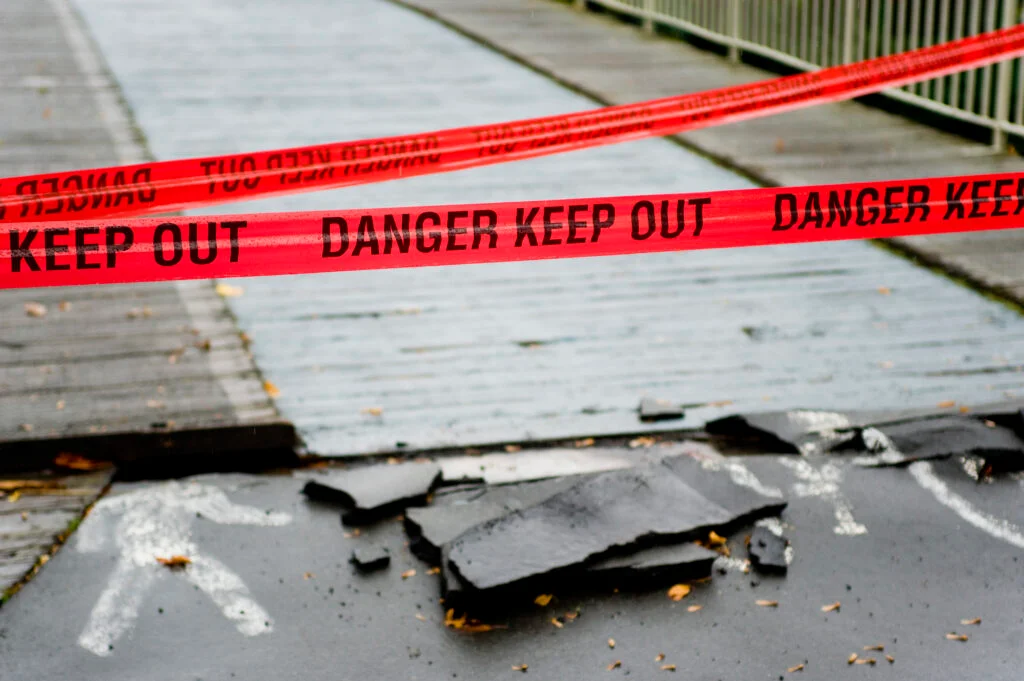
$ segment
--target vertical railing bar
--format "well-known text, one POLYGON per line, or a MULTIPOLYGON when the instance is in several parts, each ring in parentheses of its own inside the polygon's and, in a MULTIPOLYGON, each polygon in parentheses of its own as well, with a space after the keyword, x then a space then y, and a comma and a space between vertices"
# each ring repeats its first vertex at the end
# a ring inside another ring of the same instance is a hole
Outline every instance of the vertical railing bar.
POLYGON ((739 61, 739 51, 737 41, 739 39, 741 0, 729 0, 729 41, 728 54, 730 61, 735 63, 739 61))
MULTIPOLYGON (((976 91, 977 70, 973 70, 965 73, 965 97, 963 109, 970 112, 976 112, 975 100, 976 91)), ((970 22, 967 31, 967 35, 975 35, 980 32, 981 22, 981 0, 973 0, 971 3, 970 22)))
POLYGON ((867 48, 869 43, 868 38, 868 11, 867 4, 862 2, 854 2, 858 9, 857 14, 858 19, 857 34, 854 42, 856 46, 856 53, 853 59, 857 61, 863 60, 868 58, 867 48))
MULTIPOLYGON (((986 66, 981 72, 981 95, 978 113, 984 116, 994 116, 991 108, 992 102, 993 72, 994 66, 986 66)), ((997 24, 997 0, 987 0, 986 7, 983 31, 990 31, 995 29, 997 24)))
MULTIPOLYGON (((911 50, 917 49, 922 43, 921 36, 922 29, 921 16, 921 0, 912 0, 909 27, 909 40, 908 49, 911 50)), ((924 95, 924 82, 917 82, 911 89, 920 95, 924 95)), ((932 0, 929 0, 929 4, 932 4, 932 0)))
MULTIPOLYGON (((944 42, 948 40, 949 32, 949 8, 950 0, 941 0, 938 26, 937 41, 944 42)), ((939 102, 946 103, 945 96, 945 91, 946 83, 949 77, 943 77, 936 80, 935 84, 934 97, 939 102)))
POLYGON ((879 39, 882 28, 882 16, 881 11, 883 3, 884 4, 882 0, 876 0, 872 4, 870 27, 870 43, 868 56, 872 58, 880 56, 879 49, 879 39))
MULTIPOLYGON (((965 0, 955 0, 954 25, 952 39, 958 39, 964 36, 965 7, 964 6, 965 0)), ((955 74, 951 76, 951 82, 950 105, 957 108, 962 108, 960 95, 964 79, 964 74, 955 74)))
MULTIPOLYGON (((998 63, 996 67, 996 81, 995 85, 997 89, 995 109, 993 116, 995 123, 992 138, 992 146, 995 151, 1005 151, 1007 141, 1006 130, 1000 126, 1010 121, 1011 86, 1013 86, 1012 73, 1014 66, 1013 62, 1005 60, 998 63)), ((1013 25, 1015 21, 1014 12, 1016 3, 1009 0, 1002 0, 1002 11, 999 21, 999 26, 1003 28, 1013 25)), ((1024 79, 1018 76, 1017 88, 1019 94, 1024 88, 1024 79)))

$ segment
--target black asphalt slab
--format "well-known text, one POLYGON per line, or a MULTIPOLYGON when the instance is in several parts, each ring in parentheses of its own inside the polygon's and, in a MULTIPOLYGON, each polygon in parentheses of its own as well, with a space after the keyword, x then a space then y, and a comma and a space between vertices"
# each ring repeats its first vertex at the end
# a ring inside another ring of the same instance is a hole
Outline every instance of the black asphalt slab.
MULTIPOLYGON (((1024 666, 1024 562, 1019 533, 1024 524, 1021 480, 1009 475, 986 485, 974 482, 956 459, 915 464, 909 468, 860 468, 840 459, 750 457, 737 459, 764 485, 781 489, 791 500, 781 519, 796 554, 785 578, 716 570, 712 579, 676 603, 661 589, 644 593, 610 592, 573 597, 556 592, 547 608, 524 602, 524 613, 496 623, 508 628, 475 635, 445 629, 443 607, 437 602, 440 579, 408 551, 400 522, 393 520, 347 535, 332 507, 307 501, 300 492, 305 481, 285 476, 205 476, 197 481, 226 491, 226 500, 197 516, 185 515, 198 561, 179 573, 143 561, 153 583, 138 601, 139 617, 101 657, 77 644, 126 544, 80 545, 119 528, 116 496, 107 512, 96 508, 63 551, 0 611, 0 678, 141 680, 154 679, 497 679, 513 674, 512 665, 528 664, 527 679, 561 679, 626 674, 634 678, 664 678, 662 664, 673 664, 686 679, 828 680, 861 677, 918 680, 973 679, 1017 681, 1024 666), (266 611, 267 626, 243 633, 202 590, 197 567, 214 559, 238 576, 252 601, 266 611), (389 570, 360 576, 348 562, 353 549, 368 541, 388 547, 393 558, 389 570), (257 509, 244 520, 274 519, 274 525, 228 524, 232 504, 257 509), (858 537, 836 534, 841 508, 867 531, 858 537), (875 667, 846 665, 852 653, 877 658, 875 667), (821 612, 822 605, 841 602, 839 612, 821 612), (885 645, 884 652, 864 652, 863 646, 885 645), (969 636, 966 642, 946 639, 953 632, 969 636), (778 602, 777 608, 757 606, 758 599, 778 602), (800 663, 805 670, 788 674, 787 669, 800 663), (287 525, 274 511, 292 515, 287 525), (960 624, 980 616, 981 625, 960 624), (622 668, 605 671, 617 659, 622 668), (561 629, 550 621, 563 616, 561 629)), ((161 499, 175 482, 116 485, 115 494, 144 490, 136 499, 161 499)), ((729 537, 733 556, 744 556, 743 539, 753 528, 742 528, 729 537)))

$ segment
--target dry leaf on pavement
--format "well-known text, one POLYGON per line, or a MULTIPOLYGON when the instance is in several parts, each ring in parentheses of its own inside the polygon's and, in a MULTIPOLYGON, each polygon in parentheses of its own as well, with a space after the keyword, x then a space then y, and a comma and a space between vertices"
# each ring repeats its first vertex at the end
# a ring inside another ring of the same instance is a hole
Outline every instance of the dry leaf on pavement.
POLYGON ((679 601, 686 597, 691 591, 690 585, 686 584, 676 584, 668 590, 667 594, 670 599, 674 601, 679 601))

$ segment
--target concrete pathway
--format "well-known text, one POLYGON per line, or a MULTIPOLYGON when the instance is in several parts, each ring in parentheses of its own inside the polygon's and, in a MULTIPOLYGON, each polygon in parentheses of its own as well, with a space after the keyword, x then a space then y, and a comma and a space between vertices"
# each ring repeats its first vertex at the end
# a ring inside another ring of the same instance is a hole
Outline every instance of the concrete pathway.
MULTIPOLYGON (((253 280, 244 282, 245 295, 230 302, 267 377, 282 390, 277 402, 316 452, 344 454, 695 426, 729 411, 827 405, 842 408, 932 406, 941 401, 990 402, 1024 389, 1024 322, 1015 313, 869 244, 852 242, 810 246, 253 280), (641 426, 634 410, 644 394, 695 404, 729 400, 732 405, 693 407, 684 422, 641 426)), ((593 102, 414 12, 383 0, 271 2, 180 0, 77 0, 77 4, 114 73, 156 157, 164 159, 384 135, 587 109, 593 102)), ((453 174, 226 206, 222 212, 421 204, 750 187, 749 181, 667 140, 647 141, 453 174)), ((582 45, 626 44, 633 34, 566 14, 590 29, 582 45)), ((546 38, 548 54, 574 24, 564 18, 546 38)), ((537 7, 534 28, 545 23, 545 4, 537 7)), ((520 21, 509 3, 508 22, 520 21)), ((677 90, 688 83, 678 70, 677 90)))
MULTIPOLYGON (((618 104, 711 89, 776 77, 751 65, 734 65, 721 57, 670 38, 654 37, 609 15, 577 11, 559 0, 394 0, 428 15, 604 104, 618 104)), ((772 117, 679 134, 678 140, 766 185, 790 186, 947 175, 963 175, 1023 171, 1024 161, 1018 156, 995 153, 987 146, 857 103, 848 102, 816 107, 772 117)), ((973 285, 1020 304, 1024 303, 1024 231, 961 235, 943 235, 898 239, 893 242, 913 256, 970 281, 973 285)))

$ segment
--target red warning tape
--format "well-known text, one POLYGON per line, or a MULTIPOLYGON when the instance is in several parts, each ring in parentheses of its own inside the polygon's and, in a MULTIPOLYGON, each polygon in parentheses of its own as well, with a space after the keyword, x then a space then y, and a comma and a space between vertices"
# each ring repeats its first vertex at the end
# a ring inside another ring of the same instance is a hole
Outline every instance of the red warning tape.
POLYGON ((916 81, 974 68, 1024 53, 1024 24, 906 53, 793 76, 712 91, 564 115, 414 135, 270 151, 0 179, 0 222, 31 222, 159 213, 266 196, 359 184, 486 165, 655 136, 777 113, 818 103, 847 99, 916 81))
POLYGON ((148 218, 101 222, 28 223, 0 225, 0 289, 328 272, 756 246, 1012 228, 1024 225, 1024 173, 791 188, 778 188, 686 194, 449 206, 177 218, 148 218))

